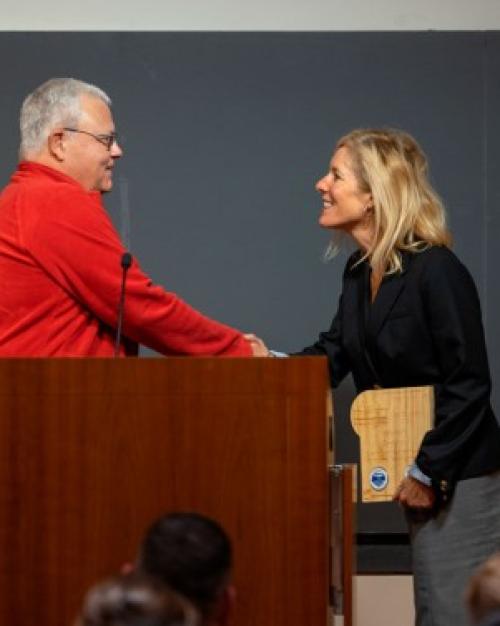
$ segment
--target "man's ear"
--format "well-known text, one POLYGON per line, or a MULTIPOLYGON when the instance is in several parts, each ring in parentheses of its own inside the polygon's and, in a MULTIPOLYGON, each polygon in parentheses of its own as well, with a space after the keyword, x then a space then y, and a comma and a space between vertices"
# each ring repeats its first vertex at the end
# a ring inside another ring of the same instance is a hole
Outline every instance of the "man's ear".
POLYGON ((236 590, 233 584, 229 584, 223 591, 217 602, 216 606, 213 613, 214 618, 213 623, 219 626, 228 626, 233 615, 236 602, 236 590))
POLYGON ((228 609, 229 616, 232 616, 236 604, 237 594, 235 586, 233 584, 229 584, 226 588, 226 592, 228 609))
POLYGON ((67 139, 65 138, 65 134, 63 129, 54 129, 49 135, 47 140, 48 150, 51 156, 60 162, 64 161, 67 143, 67 139))
POLYGON ((136 569, 134 564, 130 562, 124 562, 120 568, 120 571, 121 575, 126 575, 130 574, 136 570, 134 569, 136 569))

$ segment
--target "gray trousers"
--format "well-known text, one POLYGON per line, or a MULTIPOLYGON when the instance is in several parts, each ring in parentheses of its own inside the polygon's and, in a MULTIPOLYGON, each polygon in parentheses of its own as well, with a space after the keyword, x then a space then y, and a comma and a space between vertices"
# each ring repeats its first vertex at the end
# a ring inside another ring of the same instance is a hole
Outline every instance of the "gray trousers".
POLYGON ((436 515, 417 514, 407 509, 407 519, 411 538, 416 618, 415 626, 471 626, 464 602, 464 593, 469 579, 474 570, 492 554, 500 549, 500 471, 486 476, 459 481, 451 502, 436 515))

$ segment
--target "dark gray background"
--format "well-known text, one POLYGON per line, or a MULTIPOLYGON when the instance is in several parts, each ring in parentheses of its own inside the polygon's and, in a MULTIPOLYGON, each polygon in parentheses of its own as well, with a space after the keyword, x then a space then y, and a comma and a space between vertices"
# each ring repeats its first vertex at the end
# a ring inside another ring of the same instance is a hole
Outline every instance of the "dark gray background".
MULTIPOLYGON (((497 289, 500 191, 500 32, 353 33, 1 33, 0 57, 2 65, 0 182, 4 185, 16 164, 18 107, 27 93, 50 76, 72 76, 93 82, 107 91, 114 101, 114 112, 125 155, 117 169, 115 183, 126 181, 131 209, 131 250, 152 278, 213 317, 262 336, 271 347, 290 352, 312 342, 329 323, 335 309, 346 252, 328 265, 321 260, 330 235, 316 226, 320 203, 314 191, 314 183, 325 170, 335 141, 348 130, 362 126, 391 126, 403 128, 415 135, 429 156, 433 182, 447 205, 457 252, 476 279, 482 302, 494 383, 500 384, 500 303, 497 289)), ((357 461, 357 442, 347 421, 347 408, 354 394, 349 380, 337 391, 337 462, 357 461)), ((378 532, 403 531, 404 525, 393 505, 360 506, 359 531, 378 532)), ((121 198, 118 185, 106 201, 119 229, 121 198)), ((497 385, 494 402, 498 414, 499 389, 497 385)))

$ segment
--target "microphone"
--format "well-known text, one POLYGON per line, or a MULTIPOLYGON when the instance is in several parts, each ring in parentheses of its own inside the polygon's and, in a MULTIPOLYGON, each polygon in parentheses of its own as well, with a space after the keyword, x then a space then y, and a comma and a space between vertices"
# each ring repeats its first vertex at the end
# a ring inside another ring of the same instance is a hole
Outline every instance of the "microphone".
POLYGON ((122 328, 125 304, 125 288, 127 272, 132 263, 132 256, 129 252, 125 252, 121 258, 122 276, 120 298, 118 308, 118 316, 115 345, 114 356, 115 357, 119 356, 119 351, 122 328))

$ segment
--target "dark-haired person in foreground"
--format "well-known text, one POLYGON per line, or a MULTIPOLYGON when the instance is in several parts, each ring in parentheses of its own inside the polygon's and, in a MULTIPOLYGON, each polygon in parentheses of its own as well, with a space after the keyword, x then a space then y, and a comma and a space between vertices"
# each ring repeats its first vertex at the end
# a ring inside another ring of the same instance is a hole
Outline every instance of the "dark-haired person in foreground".
POLYGON ((228 626, 235 600, 235 590, 231 582, 232 550, 230 541, 225 531, 214 520, 196 513, 181 513, 167 514, 154 522, 145 535, 139 553, 137 569, 160 580, 192 602, 200 612, 204 626, 228 626))
MULTIPOLYGON (((124 247, 102 203, 102 194, 112 189, 114 168, 122 153, 116 134, 109 97, 98 87, 70 78, 48 80, 28 95, 22 106, 20 120, 21 142, 19 167, 0 196, 0 356, 113 356, 121 290, 124 247)), ((263 345, 259 340, 205 317, 174 294, 154 285, 134 258, 128 272, 122 342, 117 351, 120 355, 136 355, 139 342, 165 355, 195 355, 258 356, 263 354, 263 345)))
POLYGON ((81 614, 77 619, 74 626, 200 626, 198 612, 188 601, 170 590, 160 582, 140 574, 131 574, 126 576, 118 577, 99 583, 90 589, 84 600, 81 614))

